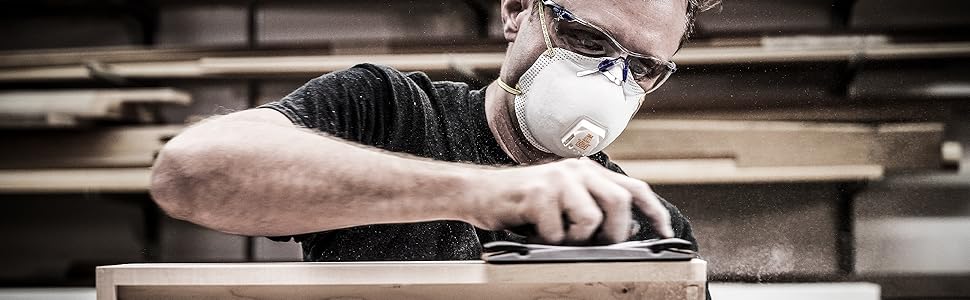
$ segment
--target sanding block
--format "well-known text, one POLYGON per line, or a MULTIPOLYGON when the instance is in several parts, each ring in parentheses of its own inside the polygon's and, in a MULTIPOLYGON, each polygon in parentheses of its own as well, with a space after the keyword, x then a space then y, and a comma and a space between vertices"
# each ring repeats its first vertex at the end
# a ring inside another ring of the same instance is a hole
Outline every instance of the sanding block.
POLYGON ((560 246, 533 244, 523 244, 514 242, 502 241, 493 242, 483 245, 484 249, 483 260, 489 263, 501 264, 526 263, 596 262, 663 261, 687 261, 697 257, 697 253, 691 250, 692 244, 686 240, 674 238, 655 239, 640 241, 633 241, 603 246, 560 246))

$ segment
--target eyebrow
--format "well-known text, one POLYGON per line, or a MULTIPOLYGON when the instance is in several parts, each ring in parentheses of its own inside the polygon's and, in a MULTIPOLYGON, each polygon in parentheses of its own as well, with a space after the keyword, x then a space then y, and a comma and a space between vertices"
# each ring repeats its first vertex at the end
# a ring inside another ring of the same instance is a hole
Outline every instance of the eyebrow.
POLYGON ((583 26, 588 27, 597 32, 605 35, 605 37, 622 48, 621 50, 625 50, 633 54, 655 58, 667 62, 671 61, 670 59, 666 59, 649 52, 641 52, 632 50, 621 44, 614 34, 609 31, 609 29, 605 28, 577 15, 573 12, 557 2, 550 1, 569 15, 576 22, 583 26))

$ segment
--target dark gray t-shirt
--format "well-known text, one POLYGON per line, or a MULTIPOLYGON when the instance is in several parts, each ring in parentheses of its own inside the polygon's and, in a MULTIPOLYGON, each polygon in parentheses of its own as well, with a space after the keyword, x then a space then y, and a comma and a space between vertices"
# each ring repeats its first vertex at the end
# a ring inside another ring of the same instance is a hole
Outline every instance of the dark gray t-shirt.
MULTIPOLYGON (((514 165, 513 160, 500 148, 487 125, 484 108, 485 90, 472 90, 467 84, 451 82, 433 82, 423 72, 403 73, 386 66, 362 64, 349 69, 328 74, 312 80, 281 100, 261 106, 281 112, 297 125, 316 130, 347 140, 388 150, 444 161, 486 165, 514 165)), ((278 241, 294 240, 302 244, 305 261, 472 260, 480 258, 483 243, 498 240, 521 241, 522 237, 508 232, 479 230, 466 223, 454 221, 406 224, 373 225, 286 237, 273 237, 278 241)), ((696 243, 688 220, 670 203, 662 201, 670 211, 676 236, 696 243)), ((635 217, 643 229, 633 238, 641 240, 657 237, 643 215, 635 208, 635 217)), ((590 157, 612 171, 623 173, 604 153, 598 153, 590 157)))

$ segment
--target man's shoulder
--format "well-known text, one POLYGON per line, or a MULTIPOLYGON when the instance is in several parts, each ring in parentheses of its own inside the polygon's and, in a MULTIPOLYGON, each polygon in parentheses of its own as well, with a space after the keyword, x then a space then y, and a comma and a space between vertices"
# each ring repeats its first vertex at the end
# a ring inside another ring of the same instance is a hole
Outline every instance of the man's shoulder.
POLYGON ((359 80, 378 81, 384 83, 393 88, 404 86, 414 87, 430 95, 436 95, 445 96, 451 94, 464 94, 470 91, 471 87, 467 83, 451 81, 434 81, 425 71, 402 71, 392 66, 382 64, 368 63, 360 63, 350 68, 322 76, 318 79, 326 80, 329 75, 341 73, 333 79, 344 80, 359 80))

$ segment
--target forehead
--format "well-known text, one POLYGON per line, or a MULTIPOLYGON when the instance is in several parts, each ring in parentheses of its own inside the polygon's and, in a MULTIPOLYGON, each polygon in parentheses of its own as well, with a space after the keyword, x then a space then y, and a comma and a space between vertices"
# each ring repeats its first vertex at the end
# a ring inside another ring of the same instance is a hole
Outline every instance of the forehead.
POLYGON ((610 32, 619 42, 632 51, 655 55, 661 58, 668 59, 677 51, 681 37, 686 29, 686 0, 599 0, 595 1, 585 0, 554 0, 577 16, 590 22, 610 32))

